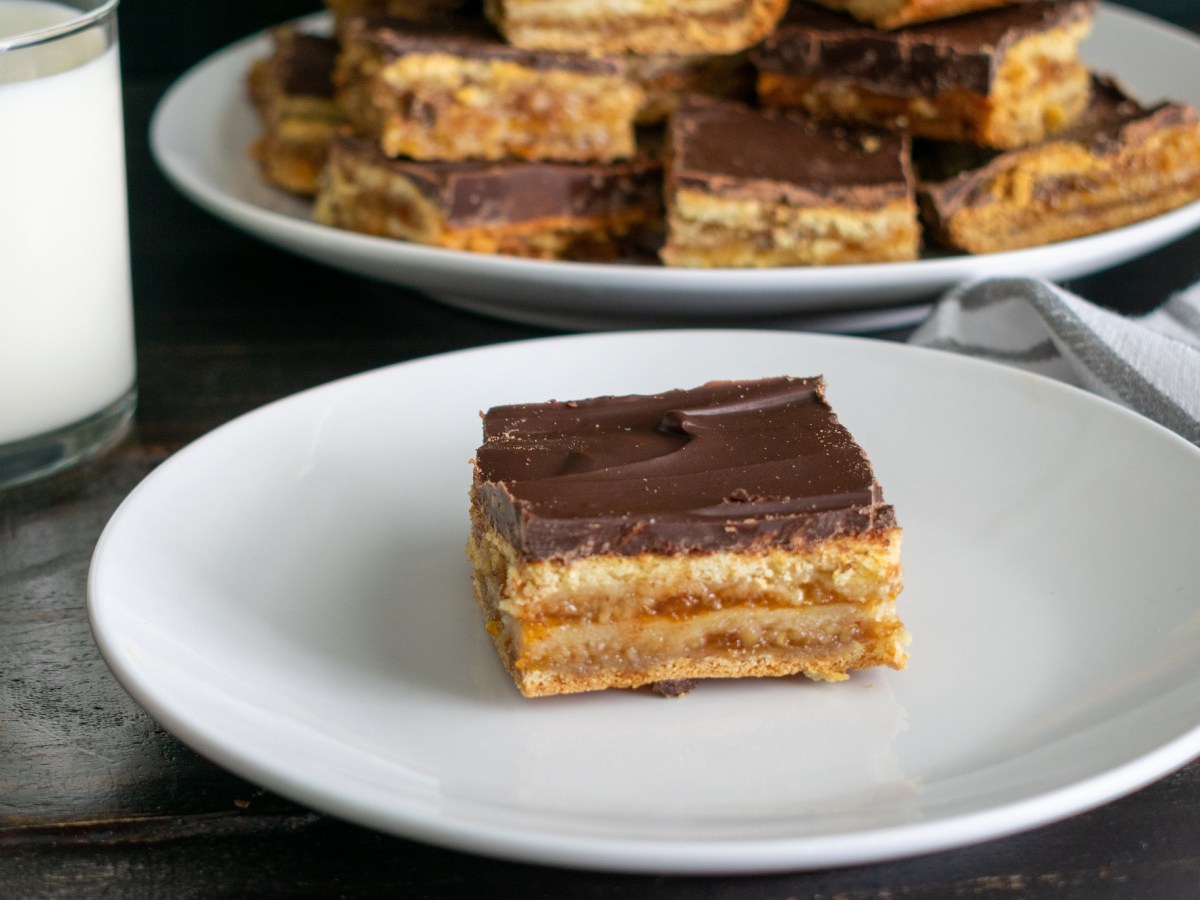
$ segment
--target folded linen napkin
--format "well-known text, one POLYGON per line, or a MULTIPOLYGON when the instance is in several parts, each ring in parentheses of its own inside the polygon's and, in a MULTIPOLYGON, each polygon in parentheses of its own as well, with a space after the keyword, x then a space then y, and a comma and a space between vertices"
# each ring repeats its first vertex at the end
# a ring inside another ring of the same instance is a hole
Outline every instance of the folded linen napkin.
POLYGON ((993 278, 961 286, 947 293, 909 339, 911 343, 950 350, 1008 364, 1083 387, 1137 411, 1200 445, 1200 283, 1170 298, 1161 306, 1145 316, 1127 317, 1108 311, 1045 281, 1025 278, 993 278))

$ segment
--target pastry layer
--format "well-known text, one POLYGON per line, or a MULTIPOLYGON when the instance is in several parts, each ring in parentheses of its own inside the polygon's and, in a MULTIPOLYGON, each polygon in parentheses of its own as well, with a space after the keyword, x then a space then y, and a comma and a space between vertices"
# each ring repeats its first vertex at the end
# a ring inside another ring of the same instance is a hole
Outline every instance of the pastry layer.
POLYGON ((671 118, 668 177, 666 182, 667 240, 659 255, 670 266, 756 266, 815 265, 916 259, 921 239, 907 139, 897 135, 817 126, 805 120, 731 104, 689 103, 671 118))
POLYGON ((605 164, 513 162, 421 162, 386 158, 370 140, 341 134, 334 141, 324 182, 315 207, 315 218, 322 223, 365 233, 457 249, 549 259, 610 260, 624 255, 626 245, 661 222, 661 175, 659 163, 644 159, 605 164))
POLYGON ((471 535, 467 550, 473 566, 475 596, 502 659, 521 690, 530 696, 714 677, 804 674, 837 681, 851 669, 877 665, 904 666, 907 635, 896 614, 895 599, 901 589, 900 533, 864 453, 828 407, 821 379, 778 378, 744 382, 717 382, 687 391, 492 408, 484 415, 484 443, 477 451, 471 499, 471 535))
POLYGON ((520 50, 506 45, 485 31, 402 28, 355 18, 342 29, 342 50, 335 75, 338 99, 357 131, 376 138, 387 155, 429 160, 497 159, 508 158, 572 161, 607 161, 631 157, 635 151, 634 120, 643 102, 642 90, 627 79, 618 61, 565 54, 520 50))
MULTIPOLYGON (((1112 81, 1096 80, 1093 103, 1081 121, 1057 138, 1035 146, 1001 153, 986 160, 953 164, 957 174, 923 180, 920 191, 922 211, 932 234, 944 244, 973 253, 998 252, 1084 236, 1129 224, 1200 199, 1200 116, 1193 107, 1178 103, 1163 103, 1147 108, 1126 96, 1112 81)), ((929 147, 930 154, 974 156, 967 148, 929 147)))
POLYGON ((848 13, 856 18, 882 29, 892 29, 921 22, 943 19, 971 12, 1015 4, 1025 0, 812 0, 826 7, 848 13))
POLYGON ((786 10, 788 0, 593 0, 584 3, 573 0, 485 0, 485 11, 508 41, 521 47, 593 54, 663 54, 734 53, 751 47, 769 33, 786 10))
POLYGON ((783 25, 755 51, 760 101, 766 106, 801 109, 818 118, 866 123, 929 138, 1007 148, 1039 141, 1074 121, 1086 107, 1090 77, 1078 54, 1079 45, 1089 32, 1095 15, 1092 0, 1069 2, 1032 2, 889 32, 879 32, 841 15, 805 5, 795 5, 783 25))
POLYGON ((716 677, 757 677, 802 674, 818 680, 843 680, 851 670, 878 666, 905 667, 908 636, 896 613, 895 599, 900 590, 899 528, 883 529, 866 536, 831 540, 799 551, 730 552, 684 555, 595 556, 582 560, 525 560, 477 515, 468 552, 474 566, 474 592, 502 661, 526 697, 716 677))
POLYGON ((337 50, 336 42, 326 37, 302 33, 285 26, 272 31, 273 50, 271 56, 256 62, 249 75, 249 90, 260 116, 264 133, 251 150, 267 180, 294 193, 310 195, 316 192, 319 175, 324 166, 333 134, 344 121, 344 116, 333 98, 332 73, 337 50))

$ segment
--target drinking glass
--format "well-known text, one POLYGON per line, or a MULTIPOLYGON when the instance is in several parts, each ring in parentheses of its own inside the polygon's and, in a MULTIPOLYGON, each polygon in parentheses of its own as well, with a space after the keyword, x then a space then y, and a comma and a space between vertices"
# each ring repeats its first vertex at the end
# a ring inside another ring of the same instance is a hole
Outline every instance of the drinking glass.
POLYGON ((116 25, 117 0, 0 0, 0 488, 44 476, 76 463, 116 443, 130 426, 136 401, 135 367, 121 92, 116 25))

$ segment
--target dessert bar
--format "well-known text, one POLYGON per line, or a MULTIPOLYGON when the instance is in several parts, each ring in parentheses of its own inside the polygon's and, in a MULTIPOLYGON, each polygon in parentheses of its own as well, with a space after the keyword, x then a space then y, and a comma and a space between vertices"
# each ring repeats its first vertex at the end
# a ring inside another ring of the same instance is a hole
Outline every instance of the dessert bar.
POLYGON ((976 11, 1014 4, 1025 0, 812 0, 826 7, 846 12, 858 19, 882 29, 892 29, 916 23, 941 19, 976 11))
POLYGON ((496 407, 483 414, 484 439, 475 456, 468 555, 474 570, 474 593, 502 661, 526 697, 657 684, 667 695, 682 690, 689 679, 799 674, 820 680, 842 681, 850 670, 876 666, 904 667, 908 637, 894 606, 901 587, 900 530, 864 453, 825 400, 823 379, 782 377, 740 382, 712 382, 697 388, 663 393, 496 407))
POLYGON ((1188 104, 1166 102, 1146 107, 1128 97, 1115 82, 1098 77, 1088 112, 1072 128, 1046 143, 980 158, 977 148, 936 145, 922 147, 921 209, 932 233, 941 243, 973 253, 1004 251, 1078 237, 1123 226, 1200 199, 1200 114, 1188 104))
POLYGON ((463 250, 542 258, 605 261, 633 254, 636 244, 661 229, 661 170, 659 162, 643 158, 604 164, 507 161, 423 162, 388 158, 368 139, 340 134, 333 143, 327 171, 313 216, 319 222, 359 232, 463 250))
POLYGON ((285 25, 272 30, 273 51, 269 57, 256 61, 249 74, 249 89, 262 123, 263 133, 252 149, 252 154, 259 162, 266 181, 306 196, 315 193, 333 133, 345 120, 333 96, 332 74, 337 50, 337 42, 327 37, 304 33, 285 25))
POLYGON ((759 96, 763 106, 801 109, 818 118, 869 123, 923 137, 1005 148, 1036 142, 1068 125, 1083 112, 1088 100, 1089 74, 1078 54, 1079 45, 1091 29, 1096 4, 1090 0, 1042 1, 985 11, 890 32, 879 31, 841 14, 801 3, 795 4, 780 27, 755 51, 759 96))
POLYGON ((675 111, 669 125, 669 160, 664 191, 667 209, 667 240, 659 255, 668 266, 733 267, 831 264, 916 259, 921 244, 907 136, 849 128, 820 126, 800 117, 756 110, 739 104, 689 101, 675 111))
POLYGON ((731 53, 750 48, 770 32, 786 9, 788 0, 588 0, 485 0, 485 12, 511 44, 522 47, 594 54, 666 54, 731 53))
POLYGON ((619 61, 568 54, 523 50, 505 45, 485 25, 448 28, 404 26, 367 19, 350 19, 341 30, 342 49, 335 75, 338 98, 356 130, 377 139, 386 155, 445 160, 518 158, 576 161, 604 161, 631 157, 635 151, 634 119, 643 102, 642 90, 627 79, 619 61))

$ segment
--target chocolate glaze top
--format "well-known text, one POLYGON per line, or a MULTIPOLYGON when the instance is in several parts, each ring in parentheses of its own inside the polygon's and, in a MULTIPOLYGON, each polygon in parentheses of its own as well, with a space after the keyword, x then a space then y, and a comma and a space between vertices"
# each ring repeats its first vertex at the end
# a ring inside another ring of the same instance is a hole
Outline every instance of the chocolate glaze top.
POLYGON ((495 407, 483 415, 484 441, 475 458, 475 495, 488 521, 520 552, 530 558, 571 558, 595 554, 665 553, 798 547, 839 534, 855 534, 896 525, 892 507, 886 504, 867 457, 825 401, 823 379, 784 377, 740 382, 711 382, 699 388, 662 393, 495 407))
POLYGON ((1200 113, 1188 103, 1162 102, 1147 107, 1131 97, 1120 84, 1110 77, 1093 75, 1089 106, 1078 120, 1051 139, 1030 147, 997 152, 964 145, 931 143, 922 145, 921 193, 928 215, 939 222, 945 222, 968 204, 993 202, 988 186, 995 177, 1026 159, 1059 144, 1076 144, 1098 157, 1115 155, 1136 146, 1162 130, 1200 122, 1200 113))
POLYGON ((1020 39, 1093 18, 1096 0, 1038 0, 917 25, 890 32, 878 31, 848 16, 801 2, 793 3, 781 25, 754 51, 754 62, 761 71, 803 77, 846 78, 901 96, 920 96, 952 89, 963 89, 982 94, 990 92, 999 65, 1010 47, 1020 39))
POLYGON ((681 105, 670 121, 671 189, 682 186, 699 187, 726 198, 752 198, 783 199, 798 206, 833 200, 841 205, 870 208, 893 199, 908 197, 912 191, 909 139, 903 135, 815 123, 801 117, 754 109, 736 103, 695 99, 681 105))

